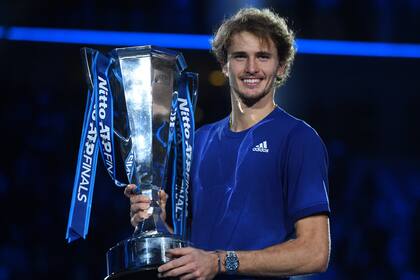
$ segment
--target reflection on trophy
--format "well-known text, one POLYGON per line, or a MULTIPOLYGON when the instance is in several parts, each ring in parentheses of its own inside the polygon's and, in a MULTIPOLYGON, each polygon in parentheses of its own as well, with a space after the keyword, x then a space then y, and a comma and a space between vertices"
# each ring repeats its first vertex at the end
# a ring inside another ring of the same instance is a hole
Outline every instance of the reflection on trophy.
MULTIPOLYGON (((96 145, 109 173, 119 187, 131 183, 137 185, 137 192, 147 196, 151 199, 150 216, 137 226, 131 238, 119 242, 107 252, 107 279, 125 279, 131 275, 155 268, 170 260, 166 254, 169 249, 189 245, 185 237, 189 178, 194 126, 193 114, 197 90, 197 74, 185 72, 186 64, 181 53, 165 49, 147 46, 114 49, 108 57, 92 49, 82 49, 87 79, 92 97, 91 106, 87 108, 74 190, 70 214, 68 235, 69 241, 76 239, 73 235, 86 236, 87 228, 83 229, 85 233, 79 233, 77 217, 85 205, 78 205, 78 196, 87 171, 83 169, 86 165, 86 155, 94 157, 95 149, 90 149, 91 153, 85 147, 96 145), (162 187, 167 187, 171 196, 173 233, 170 233, 160 217, 159 192, 162 187), (81 180, 77 177, 80 172, 81 180)), ((89 217, 90 204, 85 208, 89 217)), ((87 197, 90 192, 87 186, 81 189, 86 189, 87 197)), ((94 171, 91 177, 94 181, 94 171)))

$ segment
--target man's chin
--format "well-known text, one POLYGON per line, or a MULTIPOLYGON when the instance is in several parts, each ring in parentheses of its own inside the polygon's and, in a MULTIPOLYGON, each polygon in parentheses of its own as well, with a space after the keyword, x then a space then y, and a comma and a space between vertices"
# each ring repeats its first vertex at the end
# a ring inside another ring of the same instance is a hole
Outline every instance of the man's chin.
POLYGON ((250 107, 257 103, 264 97, 269 93, 261 93, 253 95, 248 95, 243 93, 239 93, 238 96, 242 102, 243 103, 248 107, 250 107))

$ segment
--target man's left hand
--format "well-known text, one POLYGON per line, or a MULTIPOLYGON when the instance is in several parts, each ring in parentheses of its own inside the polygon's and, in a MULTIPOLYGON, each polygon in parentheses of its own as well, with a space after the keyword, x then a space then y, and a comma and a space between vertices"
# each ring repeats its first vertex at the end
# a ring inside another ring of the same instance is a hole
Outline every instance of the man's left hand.
POLYGON ((184 248, 177 248, 169 250, 169 253, 173 259, 167 263, 158 268, 159 277, 178 277, 182 280, 193 279, 212 279, 218 274, 218 258, 217 254, 213 252, 209 252, 190 247, 184 248))

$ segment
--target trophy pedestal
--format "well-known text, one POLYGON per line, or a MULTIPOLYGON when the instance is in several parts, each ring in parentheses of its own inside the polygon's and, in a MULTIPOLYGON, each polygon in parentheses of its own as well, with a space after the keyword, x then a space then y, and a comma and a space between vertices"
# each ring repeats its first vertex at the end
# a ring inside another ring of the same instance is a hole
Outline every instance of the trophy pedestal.
MULTIPOLYGON (((149 269, 151 270, 146 270, 135 272, 130 272, 126 274, 117 275, 113 277, 109 277, 109 276, 105 278, 106 280, 110 279, 125 280, 140 280, 138 279, 158 280, 163 279, 158 277, 158 273, 157 269, 149 269)), ((165 277, 165 279, 179 279, 179 277, 165 277)))
POLYGON ((120 242, 109 250, 106 255, 107 261, 107 276, 104 280, 129 280, 134 279, 140 275, 144 277, 148 275, 147 279, 157 278, 157 267, 171 260, 171 258, 166 255, 168 250, 175 248, 179 248, 188 246, 188 242, 177 238, 176 236, 165 234, 155 234, 153 235, 134 237, 120 242))

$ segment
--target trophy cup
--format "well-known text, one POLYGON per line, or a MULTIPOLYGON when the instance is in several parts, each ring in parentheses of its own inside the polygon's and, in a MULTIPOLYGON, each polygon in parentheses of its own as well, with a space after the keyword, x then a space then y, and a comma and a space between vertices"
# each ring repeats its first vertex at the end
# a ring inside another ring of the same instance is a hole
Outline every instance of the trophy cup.
POLYGON ((93 49, 83 48, 82 53, 84 61, 86 78, 89 86, 88 104, 86 110, 79 154, 79 160, 73 192, 67 236, 69 242, 87 233, 96 164, 96 158, 100 152, 109 174, 117 185, 122 187, 129 183, 137 185, 136 192, 148 196, 152 202, 148 212, 151 215, 137 226, 132 237, 118 243, 106 252, 107 266, 107 279, 131 279, 135 275, 143 274, 170 260, 166 254, 169 249, 188 246, 186 239, 186 223, 190 166, 191 165, 194 125, 193 114, 196 102, 198 74, 186 72, 186 63, 181 53, 166 49, 149 46, 139 47, 118 48, 105 55, 93 49), (167 187, 171 196, 173 233, 169 232, 165 223, 160 217, 159 192, 162 187, 167 187), (126 180, 119 180, 123 173, 126 180))

